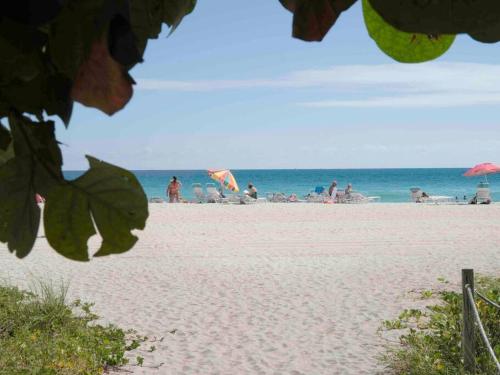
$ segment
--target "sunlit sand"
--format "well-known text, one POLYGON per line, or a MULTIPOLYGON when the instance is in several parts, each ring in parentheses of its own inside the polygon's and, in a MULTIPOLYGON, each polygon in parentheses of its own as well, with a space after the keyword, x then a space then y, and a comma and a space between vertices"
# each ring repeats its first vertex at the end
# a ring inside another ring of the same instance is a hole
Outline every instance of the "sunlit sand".
MULTIPOLYGON (((384 319, 392 319, 403 309, 427 304, 418 299, 418 290, 443 288, 437 279, 442 277, 450 281, 445 287, 458 288, 461 268, 472 267, 478 273, 499 275, 500 271, 500 205, 473 206, 399 204, 345 205, 299 204, 267 204, 248 206, 151 204, 148 225, 135 248, 126 254, 79 263, 66 260, 51 250, 43 238, 39 239, 31 255, 19 261, 2 246, 0 253, 1 275, 10 282, 24 286, 35 276, 70 282, 70 298, 82 298, 96 303, 95 310, 106 320, 149 336, 149 342, 136 354, 145 357, 144 368, 132 366, 127 369, 135 373, 160 374, 375 374, 383 369, 376 360, 388 341, 377 330, 384 319), (152 352, 147 351, 152 344, 157 349, 152 352)), ((94 250, 98 244, 96 239, 91 240, 94 250)))

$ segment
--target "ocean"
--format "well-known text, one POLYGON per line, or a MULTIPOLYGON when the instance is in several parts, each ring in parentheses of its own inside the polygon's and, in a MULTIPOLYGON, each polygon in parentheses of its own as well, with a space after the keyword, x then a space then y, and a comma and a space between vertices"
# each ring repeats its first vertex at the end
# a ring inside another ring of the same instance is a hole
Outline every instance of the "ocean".
MULTIPOLYGON (((421 168, 417 169, 298 169, 264 170, 231 170, 243 192, 249 182, 253 182, 262 198, 269 192, 294 193, 301 197, 307 194, 317 186, 329 186, 334 179, 338 182, 339 189, 343 189, 348 183, 353 183, 353 190, 368 196, 380 196, 382 202, 410 202, 410 188, 419 187, 430 195, 444 195, 456 197, 462 200, 465 195, 469 199, 474 195, 477 184, 485 178, 480 177, 468 178, 462 176, 466 168, 421 168)), ((182 184, 182 196, 187 199, 193 198, 191 186, 194 182, 204 184, 213 182, 208 176, 206 170, 139 170, 133 172, 141 183, 148 197, 165 197, 165 189, 172 176, 176 176, 182 184)), ((500 201, 500 175, 489 175, 488 179, 494 201, 500 201)), ((81 175, 83 171, 64 171, 66 178, 73 179, 81 175)))

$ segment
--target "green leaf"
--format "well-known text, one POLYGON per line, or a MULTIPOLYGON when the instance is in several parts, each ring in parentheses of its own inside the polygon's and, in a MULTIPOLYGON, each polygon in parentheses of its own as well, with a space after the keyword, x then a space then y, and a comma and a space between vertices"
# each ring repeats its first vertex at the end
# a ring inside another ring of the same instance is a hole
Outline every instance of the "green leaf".
POLYGON ((407 63, 417 63, 432 60, 444 54, 450 47, 455 39, 455 35, 430 35, 406 33, 398 30, 386 22, 372 7, 368 0, 363 0, 363 11, 365 23, 369 34, 383 52, 397 61, 407 63))
POLYGON ((64 180, 62 172, 62 157, 60 149, 55 137, 55 127, 53 121, 43 122, 34 122, 23 116, 17 115, 10 115, 9 122, 14 140, 13 143, 14 149, 17 160, 26 159, 30 161, 32 165, 32 182, 37 192, 45 196, 56 185, 61 184, 64 180))
POLYGON ((170 34, 178 27, 184 17, 193 11, 196 5, 196 0, 144 0, 140 1, 130 1, 130 20, 133 32, 136 38, 136 44, 141 55, 144 51, 148 40, 157 38, 161 31, 162 21, 172 28, 170 34))
POLYGON ((71 97, 72 80, 61 74, 53 74, 48 77, 46 92, 46 103, 44 107, 45 110, 48 115, 58 115, 67 128, 72 114, 73 106, 73 101, 71 97))
POLYGON ((461 0, 406 1, 394 0, 370 0, 371 5, 386 21, 398 29, 410 33, 419 33, 431 35, 452 34, 467 33, 481 41, 491 42, 500 40, 500 2, 496 0, 483 0, 479 1, 461 0))
POLYGON ((33 167, 29 159, 24 158, 20 159, 14 158, 0 166, 0 241, 7 243, 10 251, 15 252, 17 257, 22 258, 29 254, 35 242, 39 226, 40 218, 40 210, 35 200, 35 192, 33 188, 32 177, 32 171, 33 167))
POLYGON ((64 185, 56 188, 47 196, 44 212, 44 224, 46 237, 50 245, 60 254, 72 260, 85 261, 89 260, 87 244, 89 238, 96 233, 89 210, 89 202, 85 193, 71 185, 64 185))
POLYGON ((170 34, 177 28, 185 16, 191 13, 194 9, 196 5, 196 0, 163 0, 163 19, 166 24, 171 27, 170 34))
POLYGON ((11 143, 12 139, 9 131, 0 123, 0 150, 1 150, 5 151, 11 143))
POLYGON ((132 30, 136 38, 136 43, 140 53, 143 54, 147 44, 148 39, 156 39, 161 32, 162 22, 162 0, 144 0, 142 1, 132 1, 130 4, 130 19, 132 30))
POLYGON ((351 7, 357 0, 280 0, 281 4, 287 9, 294 13, 293 22, 293 37, 306 41, 321 41, 328 32, 342 12, 351 7))
POLYGON ((147 199, 139 183, 133 174, 123 169, 87 156, 91 168, 82 176, 66 185, 53 190, 48 196, 44 216, 47 239, 53 248, 62 255, 74 260, 88 260, 88 238, 95 233, 92 218, 103 240, 100 248, 94 256, 101 256, 126 252, 135 244, 138 238, 130 233, 135 229, 143 229, 148 215, 147 199))
POLYGON ((104 0, 88 0, 82 1, 70 0, 63 8, 48 29, 48 49, 52 61, 59 71, 71 80, 74 80, 80 67, 87 58, 90 53, 94 41, 100 39, 108 25, 106 21, 99 18, 104 12, 104 0))
MULTIPOLYGON (((9 160, 13 158, 15 156, 14 154, 13 145, 11 142, 5 151, 0 149, 0 165, 4 164, 5 163, 9 160)), ((1 180, 0 183, 2 183, 1 180)))

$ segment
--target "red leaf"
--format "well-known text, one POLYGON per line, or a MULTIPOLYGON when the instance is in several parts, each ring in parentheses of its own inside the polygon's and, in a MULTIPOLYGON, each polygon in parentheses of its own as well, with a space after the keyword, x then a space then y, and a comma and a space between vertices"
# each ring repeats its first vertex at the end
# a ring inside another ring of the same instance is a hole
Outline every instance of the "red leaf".
POLYGON ((108 49, 107 39, 104 38, 93 43, 89 56, 85 62, 80 66, 74 82, 71 94, 73 99, 81 103, 86 106, 97 108, 109 115, 112 115, 125 106, 132 96, 133 92, 132 85, 133 81, 128 75, 124 67, 114 60, 111 56, 108 49))
POLYGON ((340 14, 356 2, 356 0, 280 0, 283 6, 294 13, 293 22, 293 36, 304 41, 321 41, 336 21, 340 14))

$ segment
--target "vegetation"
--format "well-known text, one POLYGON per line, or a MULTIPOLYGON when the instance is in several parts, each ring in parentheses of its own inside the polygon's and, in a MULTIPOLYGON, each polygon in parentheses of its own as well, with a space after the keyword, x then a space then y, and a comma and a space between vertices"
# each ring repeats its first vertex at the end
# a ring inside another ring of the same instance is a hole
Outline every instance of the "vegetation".
MULTIPOLYGON (((440 297, 440 304, 430 306, 424 311, 416 309, 403 311, 398 318, 392 321, 385 321, 383 325, 384 329, 389 330, 405 329, 406 333, 400 336, 400 347, 389 349, 382 359, 385 364, 397 374, 414 375, 455 375, 466 374, 463 367, 461 343, 462 321, 462 295, 455 292, 444 291, 436 294, 440 297)), ((477 298, 476 303, 487 334, 497 356, 500 357, 500 311, 477 298)), ((496 369, 476 329, 476 354, 477 374, 488 375, 496 374, 496 369)), ((500 278, 477 278, 476 288, 491 301, 500 302, 500 278)), ((421 294, 425 298, 431 298, 432 292, 421 294)))
MULTIPOLYGON (((42 217, 35 198, 37 192, 48 200, 43 215, 47 240, 58 253, 70 259, 84 261, 89 259, 87 243, 89 237, 98 232, 103 242, 95 256, 123 253, 131 248, 138 239, 131 231, 144 228, 148 216, 147 199, 138 181, 130 172, 88 156, 90 169, 77 180, 67 181, 62 174, 63 161, 58 141, 55 137, 55 115, 69 127, 74 100, 110 115, 123 108, 132 97, 134 81, 129 74, 130 69, 141 62, 149 39, 157 38, 164 22, 173 31, 195 7, 196 0, 26 0, 1 2, 0 10, 0 242, 7 243, 8 249, 20 258, 27 256, 33 247, 42 217)), ((496 0, 469 1, 465 0, 404 1, 396 0, 363 0, 364 17, 368 32, 384 53, 401 62, 420 62, 433 59, 446 52, 453 42, 456 34, 465 33, 482 42, 500 41, 500 2, 496 0)), ((358 0, 279 0, 284 7, 293 13, 293 36, 306 41, 321 41, 341 14, 358 0)))
POLYGON ((0 286, 0 357, 0 374, 62 374, 66 375, 86 374, 102 374, 105 369, 126 364, 125 352, 137 348, 143 339, 132 332, 126 332, 114 326, 104 326, 94 323, 99 318, 91 310, 92 304, 76 301, 70 305, 65 304, 66 290, 63 286, 57 289, 49 284, 40 283, 36 294, 13 287, 0 286))

